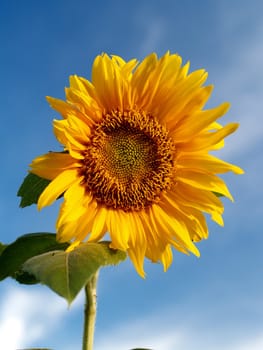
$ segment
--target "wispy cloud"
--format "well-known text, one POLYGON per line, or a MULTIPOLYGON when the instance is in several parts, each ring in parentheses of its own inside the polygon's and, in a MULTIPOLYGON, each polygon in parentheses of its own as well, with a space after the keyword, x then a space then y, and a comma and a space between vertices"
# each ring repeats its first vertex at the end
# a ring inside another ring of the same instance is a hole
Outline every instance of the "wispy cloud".
POLYGON ((11 350, 28 347, 34 342, 42 339, 58 325, 67 310, 67 304, 61 299, 44 289, 30 290, 27 288, 17 287, 8 287, 1 296, 0 307, 0 348, 6 350, 11 350))
POLYGON ((201 350, 205 349, 222 350, 245 350, 249 349, 258 350, 262 350, 263 338, 263 334, 251 334, 249 329, 245 332, 241 332, 234 328, 232 335, 231 330, 223 329, 212 323, 203 325, 203 316, 199 313, 200 322, 192 323, 190 320, 187 325, 184 321, 184 316, 180 314, 175 315, 178 320, 176 323, 171 320, 169 328, 167 320, 171 315, 167 314, 162 314, 153 316, 139 320, 135 320, 129 324, 127 322, 125 326, 119 325, 107 332, 101 333, 101 337, 95 345, 95 350, 124 350, 133 349, 139 347, 155 350, 173 350, 177 349, 192 350, 201 350), (179 322, 182 317, 182 326, 179 322))
POLYGON ((221 28, 221 55, 224 56, 224 65, 221 66, 216 79, 222 88, 221 93, 225 98, 229 99, 232 105, 231 112, 231 120, 235 120, 241 123, 240 128, 237 134, 233 136, 233 141, 229 141, 228 146, 224 152, 225 154, 236 153, 242 154, 262 143, 263 136, 262 111, 262 105, 263 87, 262 83, 263 75, 263 70, 261 69, 263 58, 263 49, 262 40, 263 32, 262 11, 260 11, 256 4, 262 6, 261 2, 254 1, 255 6, 242 6, 241 2, 237 12, 236 3, 226 2, 222 2, 221 12, 219 12, 219 26, 221 28))
POLYGON ((159 327, 156 327, 152 319, 144 319, 139 321, 135 321, 130 324, 125 324, 125 326, 120 326, 111 330, 108 334, 103 334, 99 340, 95 344, 95 350, 126 350, 143 347, 144 348, 156 350, 168 350, 181 349, 185 341, 186 335, 184 331, 173 329, 171 333, 171 330, 163 330, 161 317, 159 320, 159 327))
POLYGON ((167 28, 167 22, 164 16, 162 16, 155 11, 153 11, 145 5, 140 5, 140 7, 135 13, 135 26, 140 28, 141 35, 138 39, 138 54, 143 57, 147 55, 151 52, 155 52, 158 47, 160 47, 165 37, 167 28))

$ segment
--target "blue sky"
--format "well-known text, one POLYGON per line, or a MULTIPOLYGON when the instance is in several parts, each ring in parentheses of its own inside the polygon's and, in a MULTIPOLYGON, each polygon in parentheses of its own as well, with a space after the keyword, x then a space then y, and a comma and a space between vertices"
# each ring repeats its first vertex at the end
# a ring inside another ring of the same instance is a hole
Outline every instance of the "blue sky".
MULTIPOLYGON (((242 166, 247 173, 241 176, 227 175, 226 180, 235 198, 234 204, 225 200, 224 229, 209 222, 210 238, 198 244, 201 254, 201 259, 176 253, 172 267, 164 274, 160 265, 146 263, 147 279, 140 279, 129 260, 116 268, 105 268, 100 275, 98 295, 99 306, 94 350, 127 350, 138 346, 161 350, 204 350, 259 350, 263 348, 263 291, 262 226, 263 204, 262 174, 263 126, 262 120, 263 76, 262 64, 263 60, 263 5, 261 0, 181 1, 174 0, 132 1, 114 0, 110 1, 66 0, 26 1, 2 0, 0 6, 1 117, 0 140, 2 155, 0 198, 1 241, 9 243, 23 233, 44 231, 53 232, 58 205, 47 208, 39 213, 35 206, 21 210, 16 192, 26 173, 28 165, 33 158, 49 150, 59 150, 58 145, 52 133, 52 121, 55 115, 44 99, 46 95, 63 98, 69 75, 76 74, 89 78, 93 59, 102 52, 121 55, 127 60, 134 57, 141 59, 152 51, 163 54, 168 50, 179 53, 185 62, 191 60, 191 69, 204 68, 209 72, 208 82, 216 85, 209 106, 214 106, 223 101, 230 101, 232 106, 223 122, 240 121, 240 129, 227 140, 225 149, 217 155, 242 166)), ((73 350, 81 348, 83 295, 82 292, 69 310, 65 301, 45 287, 19 285, 10 279, 0 284, 0 348, 7 350, 30 347, 48 347, 58 350, 73 350)))

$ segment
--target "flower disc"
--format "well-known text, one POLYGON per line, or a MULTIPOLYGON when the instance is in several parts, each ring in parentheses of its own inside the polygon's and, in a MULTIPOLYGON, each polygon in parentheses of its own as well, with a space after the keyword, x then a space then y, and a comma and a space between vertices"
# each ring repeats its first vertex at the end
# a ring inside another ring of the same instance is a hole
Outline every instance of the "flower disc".
POLYGON ((168 136, 163 127, 152 117, 144 113, 124 112, 113 112, 103 117, 102 121, 98 122, 91 134, 90 142, 83 154, 84 156, 83 165, 80 169, 80 175, 83 175, 84 179, 82 183, 85 187, 87 192, 91 194, 100 204, 113 209, 121 209, 125 211, 137 211, 148 208, 152 204, 157 202, 160 198, 161 193, 169 188, 171 183, 174 166, 174 149, 172 141, 168 136))

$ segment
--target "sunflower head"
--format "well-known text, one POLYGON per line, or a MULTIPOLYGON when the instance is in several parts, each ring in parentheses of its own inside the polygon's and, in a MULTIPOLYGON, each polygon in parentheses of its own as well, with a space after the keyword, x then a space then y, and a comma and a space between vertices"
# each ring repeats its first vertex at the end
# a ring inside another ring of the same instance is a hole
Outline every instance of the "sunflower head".
POLYGON ((223 204, 216 193, 232 199, 230 192, 222 179, 216 175, 230 171, 239 174, 243 172, 240 168, 210 155, 210 151, 224 147, 224 138, 236 130, 239 124, 231 123, 225 126, 220 125, 217 120, 227 111, 229 104, 225 103, 212 109, 203 110, 212 90, 212 86, 203 86, 208 74, 203 69, 188 74, 189 65, 182 66, 181 57, 168 52, 161 59, 152 53, 140 63, 134 59, 127 62, 120 57, 103 54, 96 57, 92 70, 92 77, 90 81, 78 76, 70 76, 70 87, 66 89, 66 101, 48 97, 49 104, 62 115, 63 119, 54 121, 54 132, 58 140, 64 147, 64 153, 52 152, 35 159, 31 165, 31 172, 41 177, 52 180, 40 196, 38 203, 39 208, 49 205, 60 196, 64 197, 57 220, 57 237, 59 241, 72 241, 71 249, 87 238, 91 242, 100 241, 108 231, 111 238, 111 248, 127 251, 139 274, 144 277, 143 263, 145 256, 154 262, 162 262, 166 271, 172 261, 172 247, 184 253, 191 252, 200 255, 194 243, 208 237, 208 232, 204 214, 208 213, 214 221, 222 225, 223 204))

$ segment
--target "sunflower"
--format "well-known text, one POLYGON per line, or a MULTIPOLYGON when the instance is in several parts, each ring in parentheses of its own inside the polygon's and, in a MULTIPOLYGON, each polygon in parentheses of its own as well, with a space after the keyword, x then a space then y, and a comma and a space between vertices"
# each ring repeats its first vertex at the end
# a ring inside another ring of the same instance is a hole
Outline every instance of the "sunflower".
POLYGON ((63 194, 64 200, 61 205, 56 225, 58 242, 71 241, 70 250, 86 239, 90 242, 100 241, 107 232, 111 236, 111 248, 126 251, 140 276, 144 276, 143 266, 145 257, 154 262, 162 262, 165 271, 172 262, 172 247, 183 253, 192 253, 199 256, 199 252, 194 243, 208 236, 205 214, 209 214, 214 221, 223 226, 222 215, 224 208, 218 194, 233 199, 225 183, 216 175, 230 171, 239 174, 243 172, 240 168, 217 158, 208 152, 224 147, 224 138, 235 131, 238 126, 237 122, 222 126, 217 121, 229 108, 229 103, 223 103, 217 107, 206 110, 202 110, 212 91, 212 86, 203 86, 208 74, 203 69, 188 73, 189 64, 183 65, 181 56, 168 53, 160 58, 153 52, 140 63, 135 58, 127 62, 120 57, 103 54, 96 57, 93 64, 91 81, 75 75, 70 77, 70 87, 65 89, 66 101, 47 97, 50 106, 62 115, 63 120, 54 120, 54 132, 58 140, 64 147, 64 152, 51 152, 36 158, 31 165, 31 172, 51 181, 39 197, 38 204, 39 209, 49 205, 63 194))

